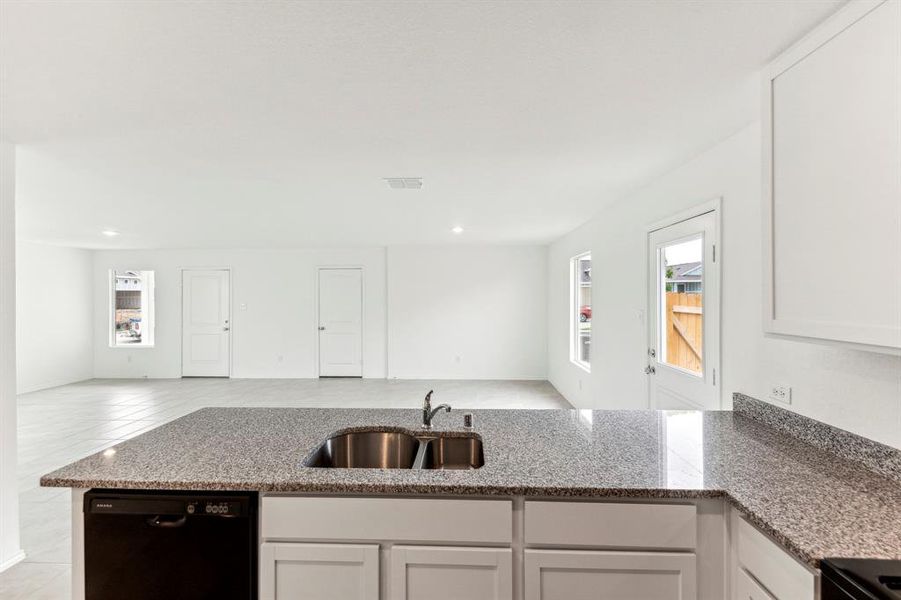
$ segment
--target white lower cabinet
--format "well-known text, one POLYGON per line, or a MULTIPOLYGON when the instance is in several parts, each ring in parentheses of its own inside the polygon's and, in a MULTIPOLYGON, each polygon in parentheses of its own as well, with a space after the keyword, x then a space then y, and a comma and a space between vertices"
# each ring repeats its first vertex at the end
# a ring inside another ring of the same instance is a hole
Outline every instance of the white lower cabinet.
POLYGON ((508 548, 433 547, 408 546, 394 546, 390 552, 390 600, 512 600, 512 551, 508 548))
POLYGON ((266 542, 261 545, 260 562, 260 586, 261 600, 379 600, 379 545, 275 543, 266 542))
POLYGON ((261 526, 260 588, 261 600, 513 600, 513 517, 511 500, 337 497, 314 496, 300 497, 274 495, 262 497, 261 526))
POLYGON ((452 499, 335 497, 297 497, 272 495, 261 499, 260 594, 262 600, 726 600, 817 600, 817 573, 793 557, 777 542, 756 528, 737 509, 690 502, 590 502, 519 499, 517 511, 511 499, 458 500, 452 499))
POLYGON ((525 600, 695 600, 697 596, 696 569, 696 556, 690 553, 590 551, 560 550, 536 550, 526 549, 524 563, 525 585, 525 600))

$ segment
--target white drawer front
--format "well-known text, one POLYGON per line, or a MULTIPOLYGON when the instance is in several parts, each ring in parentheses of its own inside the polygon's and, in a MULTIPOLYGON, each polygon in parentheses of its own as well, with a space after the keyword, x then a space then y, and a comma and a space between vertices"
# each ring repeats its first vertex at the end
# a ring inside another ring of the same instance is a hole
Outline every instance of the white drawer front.
POLYGON ((815 575, 775 543, 742 518, 738 518, 737 537, 737 555, 739 564, 768 590, 778 600, 813 600, 815 592, 815 575))
POLYGON ((538 546, 596 547, 680 550, 693 550, 697 544, 697 518, 695 505, 567 502, 535 502, 525 502, 525 540, 527 545, 538 546))
POLYGON ((512 503, 508 500, 446 500, 348 497, 291 497, 267 496, 262 499, 261 520, 261 536, 268 540, 356 540, 389 540, 401 542, 452 542, 498 544, 510 544, 512 540, 512 503))

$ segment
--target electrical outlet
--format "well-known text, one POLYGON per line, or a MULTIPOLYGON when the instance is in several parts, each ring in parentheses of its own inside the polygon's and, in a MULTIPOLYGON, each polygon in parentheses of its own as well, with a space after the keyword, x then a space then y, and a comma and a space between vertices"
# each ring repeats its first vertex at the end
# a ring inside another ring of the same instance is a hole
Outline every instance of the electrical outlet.
POLYGON ((790 386, 784 385, 772 385, 769 396, 773 400, 787 404, 791 404, 792 396, 792 390, 790 386))

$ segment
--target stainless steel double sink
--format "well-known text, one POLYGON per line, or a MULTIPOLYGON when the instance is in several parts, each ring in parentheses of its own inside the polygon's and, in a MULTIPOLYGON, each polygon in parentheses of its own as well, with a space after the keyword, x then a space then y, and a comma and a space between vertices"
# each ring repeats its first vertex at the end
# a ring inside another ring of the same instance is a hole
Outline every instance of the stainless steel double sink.
POLYGON ((426 469, 463 470, 480 468, 484 463, 481 437, 475 434, 446 433, 426 431, 415 434, 402 429, 388 430, 381 428, 377 430, 357 430, 333 435, 323 442, 305 462, 304 466, 318 468, 426 469))

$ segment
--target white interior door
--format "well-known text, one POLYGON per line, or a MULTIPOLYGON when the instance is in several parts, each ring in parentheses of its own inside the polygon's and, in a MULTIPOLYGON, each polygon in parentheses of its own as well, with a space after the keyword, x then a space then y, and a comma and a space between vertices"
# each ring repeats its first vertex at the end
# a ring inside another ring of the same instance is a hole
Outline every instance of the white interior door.
POLYGON ((182 360, 182 376, 225 377, 230 376, 230 274, 228 270, 183 270, 182 276, 183 313, 182 318, 183 337, 182 360))
POLYGON ((649 265, 649 335, 647 372, 649 377, 650 407, 658 409, 716 409, 720 408, 719 389, 719 264, 716 256, 717 224, 716 211, 711 211, 650 232, 648 245, 649 265))
POLYGON ((319 269, 319 374, 323 377, 362 377, 362 269, 348 268, 346 269, 319 269))

